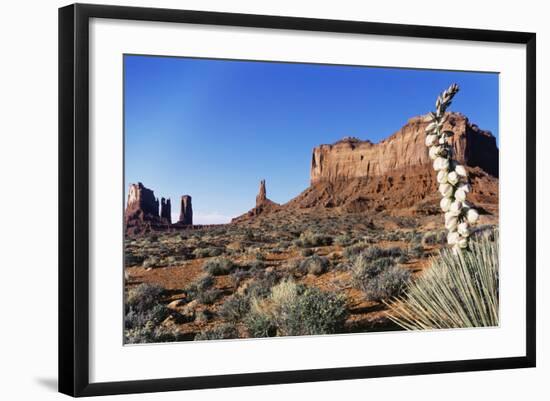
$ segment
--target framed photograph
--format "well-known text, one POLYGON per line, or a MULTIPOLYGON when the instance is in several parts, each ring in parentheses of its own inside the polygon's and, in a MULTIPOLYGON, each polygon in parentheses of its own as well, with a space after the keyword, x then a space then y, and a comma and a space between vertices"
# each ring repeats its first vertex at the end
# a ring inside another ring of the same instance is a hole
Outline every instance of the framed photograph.
POLYGON ((534 367, 535 363, 535 33, 209 12, 76 4, 59 9, 59 391, 74 396, 84 396, 534 367))

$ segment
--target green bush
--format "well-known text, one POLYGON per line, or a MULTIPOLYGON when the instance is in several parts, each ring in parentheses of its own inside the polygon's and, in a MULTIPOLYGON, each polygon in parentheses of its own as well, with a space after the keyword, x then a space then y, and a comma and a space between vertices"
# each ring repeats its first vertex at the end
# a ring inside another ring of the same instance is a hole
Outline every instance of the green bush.
POLYGON ((207 260, 203 265, 203 270, 208 273, 215 276, 229 274, 235 266, 232 261, 226 258, 220 257, 207 260))
POLYGON ((499 254, 498 231, 494 230, 483 234, 471 237, 469 245, 470 250, 457 253, 447 249, 441 250, 439 257, 433 260, 432 266, 410 285, 405 295, 390 305, 390 318, 402 327, 411 330, 420 329, 456 328, 494 326, 499 325, 499 254))

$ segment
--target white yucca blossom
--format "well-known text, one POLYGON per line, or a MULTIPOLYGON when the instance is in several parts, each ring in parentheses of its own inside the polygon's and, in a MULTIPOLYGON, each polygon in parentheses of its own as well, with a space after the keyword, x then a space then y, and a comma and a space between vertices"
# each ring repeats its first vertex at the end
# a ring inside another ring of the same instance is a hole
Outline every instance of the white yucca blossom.
POLYGON ((466 193, 465 191, 461 189, 457 189, 455 192, 455 198, 461 201, 465 201, 466 199, 466 193))
POLYGON ((469 209, 467 212, 467 221, 472 224, 476 223, 479 217, 479 216, 478 212, 474 209, 469 209))
POLYGON ((457 217, 451 217, 450 219, 446 220, 445 226, 447 230, 451 231, 455 231, 457 229, 458 221, 457 217))
POLYGON ((438 142, 438 138, 437 135, 428 135, 426 136, 426 140, 425 142, 426 146, 431 146, 437 143, 438 142))
POLYGON ((447 179, 450 184, 455 185, 457 184, 459 180, 459 176, 458 175, 455 171, 448 172, 447 179))
POLYGON ((463 177, 467 177, 467 173, 465 167, 461 165, 456 165, 454 171, 459 175, 463 177))
POLYGON ((447 236, 447 241, 449 245, 454 245, 458 244, 458 243, 461 238, 457 231, 450 231, 447 236))
POLYGON ((455 252, 468 248, 468 244, 470 231, 469 224, 474 224, 479 218, 479 213, 465 202, 470 189, 468 182, 468 174, 466 168, 452 159, 453 150, 447 139, 453 135, 453 131, 442 129, 448 117, 446 111, 452 100, 459 90, 458 85, 453 84, 436 99, 436 112, 430 112, 425 120, 428 124, 425 130, 427 135, 425 141, 428 151, 429 158, 433 161, 433 167, 437 174, 438 189, 442 197, 440 206, 445 215, 445 227, 449 231, 447 239, 455 252))
POLYGON ((464 221, 457 225, 457 230, 459 234, 463 237, 468 237, 470 233, 468 223, 464 221))
POLYGON ((449 167, 449 160, 445 158, 441 157, 437 157, 434 161, 433 166, 434 170, 438 171, 443 170, 447 171, 449 167))
POLYGON ((450 198, 447 198, 443 197, 440 202, 440 206, 443 212, 448 212, 450 208, 452 201, 450 198))
POLYGON ((447 183, 447 171, 443 170, 440 170, 437 175, 437 182, 440 184, 447 183))
POLYGON ((443 197, 447 198, 451 197, 453 192, 453 188, 450 184, 446 183, 439 185, 439 191, 443 197))
POLYGON ((462 210, 462 202, 459 200, 455 200, 454 202, 453 200, 450 206, 450 211, 453 213, 457 213, 456 215, 458 216, 460 211, 462 210))
POLYGON ((431 146, 429 149, 429 155, 430 159, 434 160, 437 159, 438 156, 441 149, 439 146, 431 146))

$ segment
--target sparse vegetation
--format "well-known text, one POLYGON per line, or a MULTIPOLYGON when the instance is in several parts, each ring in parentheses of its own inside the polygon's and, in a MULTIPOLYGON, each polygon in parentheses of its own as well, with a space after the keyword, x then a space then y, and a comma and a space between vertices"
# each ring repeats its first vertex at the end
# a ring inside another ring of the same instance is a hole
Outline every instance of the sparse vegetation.
MULTIPOLYGON (((310 335, 330 333, 369 331, 372 323, 386 318, 386 304, 407 297, 407 290, 418 278, 413 279, 412 273, 420 270, 419 277, 423 277, 429 265, 424 262, 435 255, 446 240, 444 231, 423 231, 405 218, 391 217, 399 229, 385 231, 381 222, 374 224, 360 215, 348 215, 314 219, 274 217, 266 223, 256 223, 251 226, 231 225, 171 233, 155 233, 155 241, 148 235, 125 239, 125 282, 126 287, 125 342, 131 343, 280 336, 310 335), (157 285, 141 284, 157 280, 166 283, 169 290, 157 285), (185 277, 179 286, 175 284, 179 277, 185 277), (380 313, 380 318, 370 318, 373 313, 380 313), (370 305, 376 305, 377 312, 371 312, 370 305)), ((490 232, 491 227, 479 226, 472 232, 490 232)))

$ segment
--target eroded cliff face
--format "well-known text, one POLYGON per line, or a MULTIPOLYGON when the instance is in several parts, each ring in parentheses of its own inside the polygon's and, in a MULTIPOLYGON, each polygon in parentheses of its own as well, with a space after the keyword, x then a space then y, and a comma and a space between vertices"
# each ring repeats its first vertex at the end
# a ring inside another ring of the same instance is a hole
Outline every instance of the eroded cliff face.
MULTIPOLYGON (((362 141, 356 138, 345 138, 331 145, 321 145, 313 149, 310 177, 312 185, 324 182, 348 181, 359 178, 378 177, 392 174, 398 171, 410 169, 431 164, 425 144, 425 128, 427 124, 424 120, 424 116, 413 117, 398 131, 386 139, 376 144, 369 141, 362 141)), ((494 177, 498 177, 498 150, 495 137, 489 132, 479 129, 476 124, 471 124, 465 116, 459 113, 448 113, 448 118, 443 130, 452 130, 455 134, 450 140, 454 150, 455 159, 470 167, 478 167, 494 177)))

